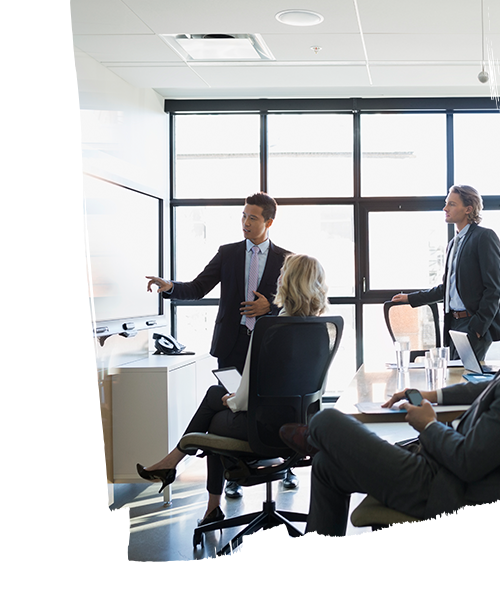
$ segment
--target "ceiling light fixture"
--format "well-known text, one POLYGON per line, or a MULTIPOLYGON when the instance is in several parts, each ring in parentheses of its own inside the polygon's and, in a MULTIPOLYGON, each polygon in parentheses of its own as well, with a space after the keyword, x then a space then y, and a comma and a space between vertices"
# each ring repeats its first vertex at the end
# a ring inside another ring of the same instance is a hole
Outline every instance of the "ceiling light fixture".
POLYGON ((247 60, 254 61, 275 59, 260 34, 240 34, 214 33, 212 34, 161 34, 161 38, 187 62, 194 61, 236 61, 247 60))
POLYGON ((478 75, 478 80, 482 83, 488 82, 489 78, 489 73, 485 70, 484 53, 484 27, 483 4, 483 0, 481 0, 481 18, 482 40, 482 71, 478 75))
POLYGON ((313 11, 296 9, 290 9, 279 12, 274 17, 280 22, 287 25, 296 26, 312 26, 321 23, 324 19, 322 15, 313 11))

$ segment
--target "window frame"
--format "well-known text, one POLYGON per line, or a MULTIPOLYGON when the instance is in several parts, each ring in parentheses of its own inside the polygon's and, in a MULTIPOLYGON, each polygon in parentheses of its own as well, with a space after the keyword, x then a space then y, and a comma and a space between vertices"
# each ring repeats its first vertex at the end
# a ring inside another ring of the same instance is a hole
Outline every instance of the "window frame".
MULTIPOLYGON (((175 198, 175 115, 180 114, 241 114, 258 112, 260 116, 260 182, 262 191, 267 191, 268 153, 267 118, 269 114, 330 113, 353 114, 353 197, 292 198, 275 197, 279 205, 352 205, 354 214, 354 244, 355 294, 351 297, 329 297, 330 304, 353 304, 355 312, 356 355, 356 369, 363 365, 363 305, 368 304, 381 304, 401 290, 371 290, 369 279, 368 219, 370 211, 441 211, 449 188, 454 182, 454 151, 453 118, 456 113, 499 113, 495 101, 485 97, 445 98, 286 99, 233 100, 165 100, 165 112, 169 114, 170 130, 169 165, 170 195, 169 199, 170 219, 170 256, 171 278, 175 279, 176 270, 175 213, 177 206, 241 206, 242 198, 182 199, 175 198), (446 115, 446 188, 441 196, 379 197, 361 197, 361 139, 360 120, 361 114, 396 113, 438 113, 446 115)), ((483 196, 484 211, 500 208, 500 188, 499 194, 483 196)), ((171 300, 172 335, 176 335, 176 307, 188 303, 193 306, 193 301, 171 300)), ((194 303, 200 305, 218 305, 218 299, 202 299, 194 303)), ((453 237, 453 225, 448 227, 448 241, 453 237)))

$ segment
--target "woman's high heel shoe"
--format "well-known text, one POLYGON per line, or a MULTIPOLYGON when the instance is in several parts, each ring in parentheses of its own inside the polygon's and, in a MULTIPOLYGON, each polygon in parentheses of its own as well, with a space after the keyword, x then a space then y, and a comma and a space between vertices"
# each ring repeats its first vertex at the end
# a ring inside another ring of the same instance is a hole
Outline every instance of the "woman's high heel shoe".
POLYGON ((198 526, 206 525, 212 523, 220 521, 225 519, 225 516, 223 512, 220 507, 217 507, 209 513, 205 518, 198 520, 198 526))
POLYGON ((152 481, 160 479, 162 481, 162 485, 158 493, 161 493, 167 485, 171 484, 175 480, 176 474, 176 469, 169 469, 147 470, 140 464, 138 462, 136 466, 139 476, 148 481, 152 481))

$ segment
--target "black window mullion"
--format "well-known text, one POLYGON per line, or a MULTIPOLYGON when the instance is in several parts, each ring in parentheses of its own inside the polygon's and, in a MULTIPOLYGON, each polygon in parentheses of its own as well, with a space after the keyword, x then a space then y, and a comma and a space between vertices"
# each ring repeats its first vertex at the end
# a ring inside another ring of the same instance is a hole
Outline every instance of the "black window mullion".
POLYGON ((260 158, 261 156, 260 165, 260 190, 267 193, 268 189, 268 119, 267 121, 268 111, 262 111, 260 117, 260 158))

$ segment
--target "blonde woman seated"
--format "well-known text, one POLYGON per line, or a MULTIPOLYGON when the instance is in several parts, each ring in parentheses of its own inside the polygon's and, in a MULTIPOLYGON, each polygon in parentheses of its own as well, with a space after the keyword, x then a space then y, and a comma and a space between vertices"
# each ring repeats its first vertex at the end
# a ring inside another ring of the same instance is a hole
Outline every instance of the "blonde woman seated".
MULTIPOLYGON (((278 282, 275 304, 281 308, 280 316, 319 316, 325 311, 327 304, 327 290, 323 268, 315 258, 304 255, 288 255, 284 262, 278 282)), ((210 387, 184 433, 201 432, 208 432, 247 441, 247 416, 250 360, 253 335, 248 350, 240 385, 235 394, 225 394, 225 390, 220 384, 210 387)), ((209 496, 207 510, 199 525, 223 520, 225 516, 220 507, 220 503, 224 482, 222 462, 217 455, 207 455, 207 488, 209 496)), ((162 480, 160 492, 175 479, 176 467, 186 454, 177 447, 158 463, 146 468, 137 463, 137 470, 140 476, 149 481, 162 480)))

